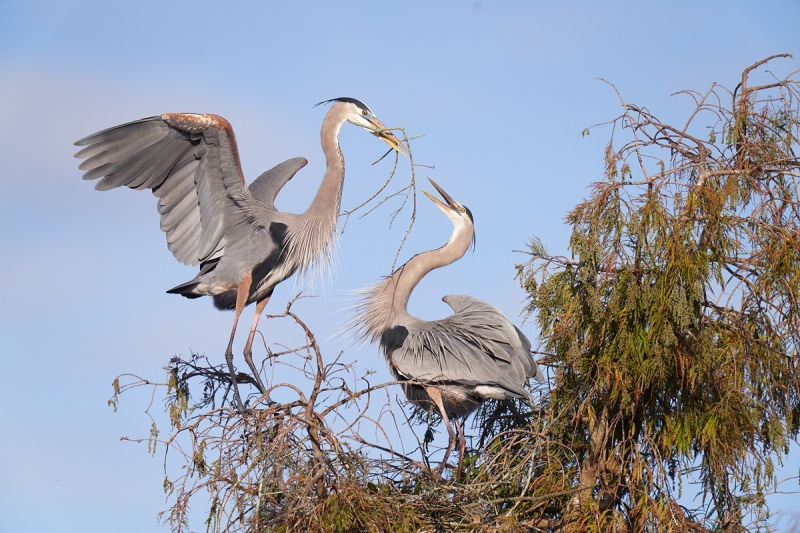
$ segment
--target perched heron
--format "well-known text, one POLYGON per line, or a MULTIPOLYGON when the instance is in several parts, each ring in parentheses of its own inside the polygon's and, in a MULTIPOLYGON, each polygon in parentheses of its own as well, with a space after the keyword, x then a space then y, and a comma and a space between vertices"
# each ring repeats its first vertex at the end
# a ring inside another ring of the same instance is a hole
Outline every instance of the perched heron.
POLYGON ((456 201, 430 179, 446 203, 425 192, 453 223, 454 231, 447 243, 438 249, 417 254, 378 284, 366 290, 366 297, 359 306, 351 325, 362 339, 374 343, 379 341, 380 349, 394 378, 401 382, 407 399, 414 404, 425 407, 436 406, 449 433, 448 447, 443 460, 445 465, 457 438, 449 419, 454 419, 463 450, 464 437, 458 419, 472 413, 485 399, 531 398, 524 386, 530 377, 544 382, 544 376, 532 357, 530 340, 497 309, 478 299, 463 295, 449 295, 442 298, 453 310, 454 314, 441 320, 425 321, 410 315, 407 310, 407 303, 414 288, 425 275, 434 269, 448 265, 461 258, 474 242, 473 216, 469 209, 456 201))
POLYGON ((168 248, 179 262, 200 266, 199 274, 193 279, 166 292, 192 298, 212 296, 217 309, 235 311, 226 359, 239 408, 243 407, 236 383, 232 348, 239 316, 246 305, 256 303, 255 316, 244 351, 244 356, 262 395, 266 390, 252 359, 252 344, 260 316, 276 285, 293 274, 328 262, 332 257, 344 178, 344 161, 338 139, 341 126, 348 122, 365 128, 400 153, 404 153, 401 143, 377 118, 367 105, 353 98, 337 98, 320 103, 333 103, 321 124, 321 145, 326 158, 326 170, 318 191, 309 208, 302 214, 279 212, 273 202, 281 189, 308 161, 300 157, 283 162, 260 176, 248 186, 245 182, 233 129, 223 117, 211 114, 168 113, 106 129, 77 141, 75 145, 85 147, 74 156, 87 159, 79 165, 85 180, 101 178, 95 189, 108 190, 125 185, 134 189, 151 189, 158 201, 162 229, 166 234, 168 248))

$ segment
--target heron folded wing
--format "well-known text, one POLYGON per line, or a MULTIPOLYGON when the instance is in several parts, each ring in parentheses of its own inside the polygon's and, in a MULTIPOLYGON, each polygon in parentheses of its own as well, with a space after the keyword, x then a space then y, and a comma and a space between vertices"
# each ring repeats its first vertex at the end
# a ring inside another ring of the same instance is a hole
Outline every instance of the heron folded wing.
POLYGON ((408 333, 401 346, 391 351, 391 365, 402 375, 416 380, 458 384, 468 386, 492 385, 505 389, 510 396, 528 397, 523 387, 527 378, 524 365, 515 351, 511 354, 499 343, 481 336, 479 332, 471 331, 455 315, 442 320, 409 325, 408 333))
POLYGON ((161 228, 166 233, 168 247, 179 262, 194 265, 221 257, 224 252, 226 231, 230 228, 251 222, 255 211, 260 210, 245 186, 232 127, 224 118, 214 115, 170 113, 113 127, 79 140, 75 144, 84 147, 75 157, 88 158, 78 166, 85 171, 84 179, 100 179, 95 188, 103 190, 124 186, 136 189, 149 188, 159 198, 158 209, 161 216, 161 228))
POLYGON ((525 353, 531 354, 531 358, 522 358, 524 364, 525 364, 527 376, 533 378, 539 382, 545 382, 545 377, 541 369, 532 357, 531 344, 529 340, 520 329, 514 326, 514 328, 519 337, 522 344, 522 348, 525 353))
POLYGON ((467 295, 448 295, 442 298, 453 309, 458 320, 468 324, 470 329, 477 332, 498 343, 513 357, 519 360, 525 369, 526 376, 542 383, 545 379, 543 373, 534 360, 531 351, 531 343, 521 330, 511 323, 503 313, 493 306, 483 301, 467 295))

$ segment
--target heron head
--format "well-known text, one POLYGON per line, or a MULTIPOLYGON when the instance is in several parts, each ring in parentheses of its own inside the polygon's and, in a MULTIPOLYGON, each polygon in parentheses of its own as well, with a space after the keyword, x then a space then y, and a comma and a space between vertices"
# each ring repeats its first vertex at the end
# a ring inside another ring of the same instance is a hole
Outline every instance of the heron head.
POLYGON ((424 190, 423 193, 436 204, 439 208, 453 223, 457 232, 460 229, 465 228, 472 232, 472 236, 471 247, 475 247, 476 242, 474 228, 474 221, 473 216, 469 208, 457 202, 439 186, 432 179, 428 178, 431 183, 444 199, 444 203, 424 190))
POLYGON ((371 133, 385 142, 396 151, 404 155, 407 155, 405 150, 400 140, 380 121, 366 104, 354 98, 344 97, 340 97, 318 103, 317 106, 328 103, 335 102, 344 104, 347 108, 346 120, 351 123, 366 129, 371 133))

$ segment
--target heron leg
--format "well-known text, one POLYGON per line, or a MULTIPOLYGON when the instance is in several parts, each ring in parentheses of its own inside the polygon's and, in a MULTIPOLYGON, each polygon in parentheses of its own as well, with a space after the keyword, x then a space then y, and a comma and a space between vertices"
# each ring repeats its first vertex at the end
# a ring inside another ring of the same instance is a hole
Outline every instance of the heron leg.
POLYGON ((445 411, 441 394, 439 390, 435 387, 426 387, 426 391, 428 395, 437 407, 441 415, 449 436, 448 447, 439 467, 437 468, 443 468, 447 463, 450 454, 455 446, 456 438, 456 434, 445 411))
POLYGON ((235 315, 232 330, 228 346, 225 355, 231 378, 235 399, 237 409, 240 413, 244 413, 244 406, 238 388, 236 373, 233 364, 233 353, 232 348, 239 317, 247 302, 250 287, 252 280, 252 274, 248 273, 240 283, 237 288, 237 294, 235 310, 235 315))
MULTIPOLYGON (((254 319, 244 351, 244 358, 250 368, 257 383, 257 386, 262 394, 266 393, 266 388, 261 379, 260 374, 254 364, 252 357, 252 346, 258 323, 265 307, 270 298, 271 297, 266 297, 266 298, 257 302, 256 306, 254 319)), ((272 403, 271 397, 267 396, 266 400, 268 403, 272 403)))
POLYGON ((457 417, 454 421, 456 429, 458 435, 459 445, 459 456, 456 477, 456 481, 460 483, 463 473, 463 463, 465 451, 466 446, 464 433, 460 423, 457 417))

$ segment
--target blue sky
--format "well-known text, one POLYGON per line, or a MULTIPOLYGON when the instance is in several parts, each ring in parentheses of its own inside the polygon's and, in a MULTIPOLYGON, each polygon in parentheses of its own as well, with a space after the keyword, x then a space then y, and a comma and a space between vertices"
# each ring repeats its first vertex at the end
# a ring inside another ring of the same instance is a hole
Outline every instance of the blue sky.
MULTIPOLYGON (((128 371, 159 380, 168 357, 195 349, 221 361, 233 315, 216 312, 208 299, 190 301, 164 292, 195 275, 193 269, 178 264, 166 249, 151 195, 123 189, 100 194, 80 178, 72 143, 87 134, 123 122, 170 111, 209 112, 226 116, 235 128, 247 180, 289 157, 306 156, 310 162, 278 197, 278 208, 299 213, 306 208, 325 168, 317 134, 325 109, 311 106, 331 97, 350 96, 365 100, 387 126, 403 126, 410 135, 425 135, 412 144, 416 161, 436 168, 418 168, 418 178, 431 177, 474 212, 478 249, 454 265, 429 274, 411 298, 410 311, 426 320, 445 316, 450 310, 440 299, 444 294, 467 293, 491 302, 519 323, 525 296, 514 278, 514 264, 526 258, 515 251, 535 234, 554 252, 565 252, 569 232, 562 219, 600 177, 607 130, 580 137, 584 127, 616 117, 619 100, 598 76, 615 83, 627 101, 643 104, 663 120, 684 117, 690 102, 669 95, 684 88, 704 90, 714 81, 733 88, 743 68, 768 55, 785 52, 800 54, 800 2, 455 2, 133 2, 0 0, 0 233, 5 251, 0 271, 5 286, 0 297, 0 353, 3 369, 0 456, 0 532, 67 531, 158 531, 154 515, 164 508, 162 456, 149 457, 143 447, 118 441, 121 436, 146 436, 145 393, 124 398, 117 414, 106 406, 114 376, 128 371)), ((335 334, 351 291, 387 275, 404 228, 403 217, 389 230, 390 205, 362 220, 352 220, 341 240, 336 274, 296 308, 321 339, 335 334)), ((372 166, 386 146, 353 127, 344 127, 340 141, 348 164, 343 207, 353 207, 369 196, 388 174, 387 162, 372 166)), ((443 244, 453 228, 432 204, 422 198, 416 225, 400 258, 443 244)), ((349 348, 344 340, 325 340, 324 350, 332 355, 342 349, 387 381, 390 376, 373 348, 349 348)), ((279 312, 299 286, 287 281, 277 289, 267 312, 279 312)), ((800 67, 799 56, 774 65, 779 73, 800 67)), ((267 339, 281 335, 277 326, 262 322, 267 339)), ((797 475, 797 449, 786 475, 797 475)), ((790 508, 791 496, 776 500, 776 507, 790 508)), ((537 330, 528 322, 522 328, 533 339, 537 330)), ((240 354, 245 335, 240 333, 235 353, 240 354)))

